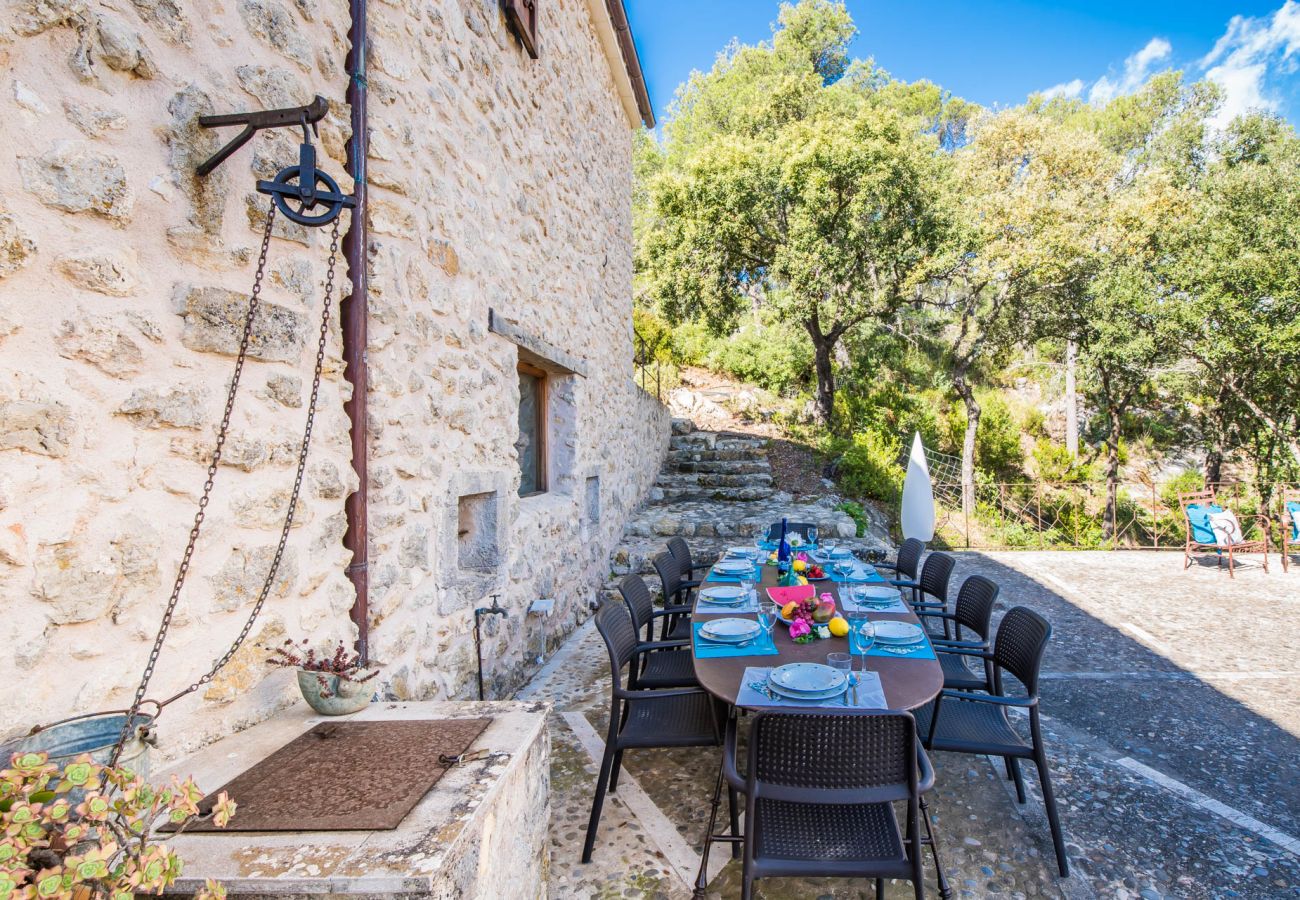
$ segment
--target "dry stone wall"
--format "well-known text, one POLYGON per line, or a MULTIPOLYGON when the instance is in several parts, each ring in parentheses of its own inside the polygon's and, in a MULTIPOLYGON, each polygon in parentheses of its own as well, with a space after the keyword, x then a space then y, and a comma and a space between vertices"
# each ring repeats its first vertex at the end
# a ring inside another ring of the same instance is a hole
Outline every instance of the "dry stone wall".
MULTIPOLYGON (((586 612, 624 520, 650 486, 666 445, 667 413, 631 382, 630 132, 583 0, 558 0, 543 6, 543 58, 530 61, 507 31, 494 0, 371 1, 371 126, 370 359, 372 648, 386 666, 382 690, 399 698, 467 697, 474 689, 473 609, 498 592, 510 615, 484 621, 489 691, 506 694, 586 612), (555 374, 551 384, 551 492, 518 499, 516 343, 488 330, 488 309, 582 364, 584 375, 555 374), (461 565, 462 498, 471 489, 492 499, 494 554, 469 569, 461 565), (554 597, 551 617, 527 616, 530 602, 554 597)), ((0 677, 15 688, 0 698, 0 737, 40 721, 124 704, 145 660, 192 518, 229 380, 266 210, 252 183, 296 161, 296 133, 263 134, 204 180, 190 173, 234 132, 199 129, 198 114, 302 104, 319 92, 333 104, 317 141, 322 163, 350 191, 343 169, 348 11, 342 0, 0 0, 0 510, 0 677)), ((328 235, 278 221, 271 244, 261 312, 203 539, 151 694, 165 697, 200 675, 237 633, 264 578, 288 497, 315 347, 328 235)), ((262 648, 291 636, 348 637, 353 590, 345 575, 343 499, 357 487, 350 463, 337 308, 333 312, 307 482, 285 558, 252 641, 212 684, 169 710, 162 737, 173 756, 294 701, 290 677, 264 667, 262 648)))

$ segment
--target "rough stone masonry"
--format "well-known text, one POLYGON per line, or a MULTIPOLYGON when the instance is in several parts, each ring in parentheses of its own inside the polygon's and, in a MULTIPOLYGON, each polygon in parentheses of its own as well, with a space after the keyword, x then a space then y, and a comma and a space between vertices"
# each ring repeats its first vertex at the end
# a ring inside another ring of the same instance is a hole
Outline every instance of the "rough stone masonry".
MULTIPOLYGON (((505 26, 496 0, 372 0, 370 7, 370 472, 371 641, 386 695, 407 700, 467 697, 474 687, 473 609, 498 592, 510 615, 485 622, 489 695, 506 695, 583 618, 625 521, 652 483, 667 442, 667 413, 631 381, 631 130, 591 10, 585 0, 554 0, 542 6, 543 57, 531 61, 505 26), (549 376, 549 492, 518 497, 518 344, 488 329, 489 308, 515 331, 564 357, 549 376), (551 617, 528 616, 529 603, 544 596, 556 600, 551 617)), ((229 379, 267 203, 253 183, 297 161, 297 132, 265 132, 204 180, 192 171, 234 133, 198 128, 198 115, 302 104, 319 92, 332 103, 319 135, 320 162, 345 189, 347 3, 330 0, 0 0, 0 493, 0 678, 12 687, 0 699, 0 737, 75 713, 123 707, 142 667, 188 531, 229 379)), ((278 221, 243 388, 199 550, 151 694, 165 697, 192 681, 230 644, 263 580, 286 503, 304 416, 329 236, 278 221)), ((357 487, 350 460, 336 297, 308 476, 286 557, 253 638, 211 686, 169 709, 162 728, 163 754, 174 757, 295 701, 291 675, 264 666, 265 647, 290 637, 351 638, 343 502, 357 487)))

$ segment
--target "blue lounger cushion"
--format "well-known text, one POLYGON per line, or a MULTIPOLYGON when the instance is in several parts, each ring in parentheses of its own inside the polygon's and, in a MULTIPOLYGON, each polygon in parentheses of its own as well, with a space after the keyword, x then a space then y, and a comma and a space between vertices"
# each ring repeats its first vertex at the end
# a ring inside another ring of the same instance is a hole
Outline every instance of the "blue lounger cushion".
POLYGON ((1192 539, 1196 543, 1212 545, 1217 544, 1217 540, 1209 521, 1210 514, 1222 512, 1223 508, 1216 504, 1205 506, 1198 504, 1189 504, 1186 511, 1188 521, 1191 527, 1192 539))

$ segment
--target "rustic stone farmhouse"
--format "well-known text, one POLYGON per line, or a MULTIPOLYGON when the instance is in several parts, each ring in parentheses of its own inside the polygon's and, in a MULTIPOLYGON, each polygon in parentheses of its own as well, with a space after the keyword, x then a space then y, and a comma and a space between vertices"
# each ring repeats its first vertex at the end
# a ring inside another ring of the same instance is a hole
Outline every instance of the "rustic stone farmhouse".
MULTIPOLYGON (((294 703, 294 679, 264 664, 268 648, 289 639, 362 641, 384 667, 376 685, 387 700, 467 699, 476 696, 475 610, 497 599, 508 614, 482 620, 484 694, 507 698, 587 616, 626 518, 652 485, 668 441, 668 413, 633 381, 630 188, 633 131, 654 123, 621 0, 5 0, 0 23, 0 594, 1 739, 68 715, 129 705, 173 584, 217 436, 259 258, 269 199, 255 184, 298 162, 303 127, 264 129, 203 178, 194 171, 240 130, 201 127, 198 117, 303 106, 321 94, 330 104, 313 137, 319 164, 358 205, 339 218, 339 246, 310 455, 288 542, 264 608, 239 652, 210 682, 166 710, 160 755, 175 759, 294 703)), ((261 589, 289 502, 310 398, 332 230, 275 222, 239 392, 199 541, 149 693, 164 698, 197 681, 235 640, 261 589)))

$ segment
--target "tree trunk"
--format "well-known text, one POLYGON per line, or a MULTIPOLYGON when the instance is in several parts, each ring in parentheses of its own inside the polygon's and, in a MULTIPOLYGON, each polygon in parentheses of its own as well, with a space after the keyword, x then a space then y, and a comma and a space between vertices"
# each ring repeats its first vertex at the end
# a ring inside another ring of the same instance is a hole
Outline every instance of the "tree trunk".
POLYGON ((972 389, 961 373, 954 378, 954 388, 963 401, 968 419, 963 441, 962 454, 962 501, 963 513, 968 522, 976 513, 975 486, 975 465, 974 461, 977 431, 981 410, 972 389))
POLYGON ((1223 453, 1217 446, 1208 450, 1205 465, 1205 471, 1206 487, 1217 485, 1221 480, 1223 459, 1223 453))
POLYGON ((1274 418, 1269 415, 1242 390, 1231 375, 1220 370, 1219 375, 1223 382, 1259 420, 1275 434, 1281 441, 1285 442, 1294 460, 1300 465, 1300 442, 1288 434, 1274 418))
POLYGON ((1068 341, 1066 347, 1065 386, 1065 441, 1067 450, 1072 458, 1077 458, 1079 450, 1078 417, 1078 410, 1076 380, 1077 346, 1074 341, 1068 341))
POLYGON ((1118 500, 1117 496, 1120 468, 1120 459, 1119 446, 1121 434, 1121 409, 1116 405, 1108 402, 1107 407, 1109 430, 1107 441, 1107 464, 1106 469, 1107 491, 1106 503, 1103 520, 1103 538, 1112 539, 1116 534, 1117 528, 1118 500))
POLYGON ((835 385, 833 365, 833 354, 837 338, 822 334, 816 321, 809 320, 804 323, 813 343, 814 351, 814 366, 816 378, 816 415, 818 423, 825 427, 831 426, 834 408, 835 385))

